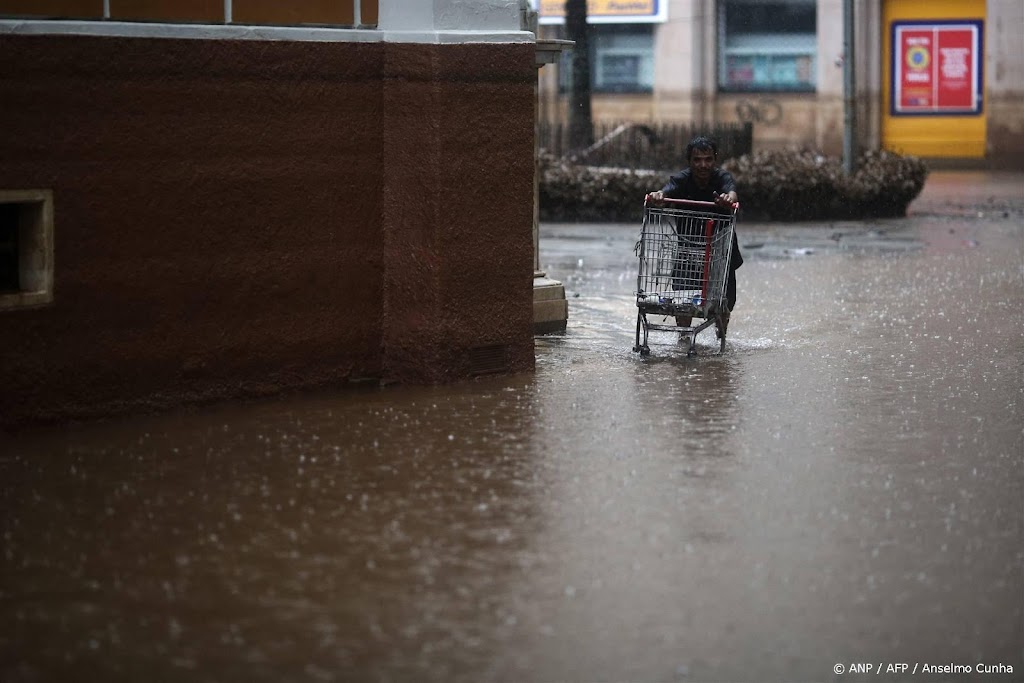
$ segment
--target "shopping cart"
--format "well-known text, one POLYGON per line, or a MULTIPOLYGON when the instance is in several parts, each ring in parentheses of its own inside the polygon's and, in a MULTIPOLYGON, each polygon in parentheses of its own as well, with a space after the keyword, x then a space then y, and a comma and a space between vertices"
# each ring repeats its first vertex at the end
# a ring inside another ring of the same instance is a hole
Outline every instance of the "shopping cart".
POLYGON ((678 333, 686 344, 687 356, 695 353, 695 338, 698 333, 716 323, 721 331, 720 352, 725 350, 725 318, 728 314, 726 285, 729 273, 731 250, 738 204, 734 204, 731 210, 721 208, 711 202, 665 199, 656 203, 648 195, 645 199, 643 225, 635 250, 639 260, 636 296, 638 311, 634 351, 643 356, 649 355, 648 334, 652 330, 678 333), (688 317, 705 319, 700 324, 686 326, 650 322, 647 316, 688 317))

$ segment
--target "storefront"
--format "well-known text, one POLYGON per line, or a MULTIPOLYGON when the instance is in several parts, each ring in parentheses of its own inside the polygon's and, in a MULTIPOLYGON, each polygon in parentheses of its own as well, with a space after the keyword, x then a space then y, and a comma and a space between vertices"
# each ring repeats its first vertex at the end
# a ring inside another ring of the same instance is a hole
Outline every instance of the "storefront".
MULTIPOLYGON (((794 147, 819 149, 831 154, 840 154, 845 124, 843 2, 830 0, 594 0, 588 3, 594 120, 647 122, 656 121, 752 122, 755 149, 794 147)), ((1024 32, 1024 4, 987 0, 883 0, 879 2, 855 2, 855 53, 857 140, 858 148, 885 148, 931 158, 976 159, 999 166, 1019 167, 1024 156, 1024 125, 1019 114, 1024 90, 1024 54, 1018 36, 1024 32)), ((567 55, 559 68, 542 74, 540 115, 548 121, 564 120, 571 72, 567 55)), ((539 0, 541 36, 565 37, 563 0, 539 0)))

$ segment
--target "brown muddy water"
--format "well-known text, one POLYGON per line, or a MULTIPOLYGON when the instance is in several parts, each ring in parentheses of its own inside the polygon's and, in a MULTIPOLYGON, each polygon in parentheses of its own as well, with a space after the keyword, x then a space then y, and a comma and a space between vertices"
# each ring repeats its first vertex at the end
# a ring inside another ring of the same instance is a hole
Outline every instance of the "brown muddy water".
POLYGON ((787 226, 739 225, 747 262, 739 272, 740 298, 721 357, 710 330, 691 359, 672 333, 661 333, 646 360, 633 353, 635 262, 632 250, 639 226, 550 225, 542 227, 542 268, 567 285, 571 317, 565 334, 538 338, 536 372, 445 387, 366 389, 115 420, 1 436, 0 681, 585 681, 1024 680, 1024 200, 997 203, 974 197, 961 206, 915 212, 908 220, 787 226), (885 668, 900 663, 960 666, 958 673, 909 676, 885 668))

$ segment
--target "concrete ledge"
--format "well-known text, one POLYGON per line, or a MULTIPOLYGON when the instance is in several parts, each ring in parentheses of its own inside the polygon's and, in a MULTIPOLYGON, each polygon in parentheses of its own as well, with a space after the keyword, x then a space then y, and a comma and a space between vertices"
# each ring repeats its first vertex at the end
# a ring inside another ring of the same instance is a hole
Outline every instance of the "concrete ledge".
POLYGON ((564 288, 561 282, 545 277, 539 277, 534 279, 534 301, 549 300, 566 300, 564 288))
POLYGON ((534 334, 544 334, 563 331, 566 329, 568 314, 568 303, 566 299, 564 287, 560 282, 544 277, 539 277, 534 279, 534 299, 533 303, 534 321, 534 334))
POLYGON ((991 155, 987 157, 975 158, 933 157, 919 157, 930 171, 1006 170, 1020 170, 1020 160, 1016 158, 1002 157, 995 157, 991 155))
POLYGON ((404 31, 334 27, 299 27, 227 24, 184 24, 144 22, 13 19, 0 20, 0 34, 25 35, 88 35, 92 36, 221 40, 301 41, 326 42, 373 42, 439 44, 484 43, 535 43, 535 36, 527 31, 451 30, 404 31))

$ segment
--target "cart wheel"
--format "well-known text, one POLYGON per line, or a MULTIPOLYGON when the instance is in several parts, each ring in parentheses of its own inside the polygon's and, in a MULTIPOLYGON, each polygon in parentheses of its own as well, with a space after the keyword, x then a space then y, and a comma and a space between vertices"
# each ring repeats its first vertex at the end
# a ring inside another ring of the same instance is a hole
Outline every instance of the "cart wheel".
POLYGON ((721 330, 720 341, 720 348, 719 353, 724 354, 726 343, 726 337, 727 329, 723 329, 724 327, 723 323, 724 321, 723 317, 720 312, 716 317, 716 334, 721 330))
POLYGON ((642 358, 650 357, 650 348, 647 346, 639 347, 639 353, 642 358))
POLYGON ((691 357, 696 354, 695 347, 695 335, 691 333, 689 334, 685 334, 683 338, 686 345, 686 353, 687 357, 691 357))
POLYGON ((636 328, 635 343, 633 349, 634 352, 641 352, 643 347, 640 343, 640 337, 642 322, 642 313, 638 311, 636 324, 636 328))

